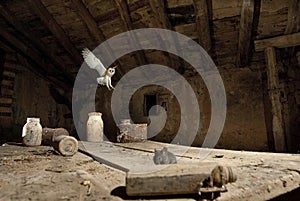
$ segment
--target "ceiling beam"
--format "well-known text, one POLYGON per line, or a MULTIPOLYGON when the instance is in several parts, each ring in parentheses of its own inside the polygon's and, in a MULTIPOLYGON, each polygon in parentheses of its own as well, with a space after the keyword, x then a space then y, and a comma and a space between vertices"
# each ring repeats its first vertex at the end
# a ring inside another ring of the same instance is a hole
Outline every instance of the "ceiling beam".
POLYGON ((256 51, 264 51, 265 48, 269 47, 284 48, 288 47, 299 46, 300 44, 300 32, 296 33, 287 35, 280 36, 267 39, 258 40, 254 41, 256 51))
POLYGON ((65 63, 59 56, 56 56, 55 52, 50 49, 44 45, 42 41, 32 32, 30 30, 27 26, 18 20, 13 14, 6 6, 0 5, 0 14, 7 22, 13 26, 15 30, 16 30, 24 36, 31 44, 33 46, 37 49, 51 61, 57 68, 58 70, 62 72, 68 81, 68 82, 72 83, 74 82, 74 78, 72 77, 70 72, 68 72, 64 69, 65 63))
MULTIPOLYGON (((117 7, 122 20, 127 31, 133 30, 134 29, 133 25, 131 21, 131 18, 128 6, 126 2, 126 0, 114 0, 117 7)), ((139 65, 143 65, 148 64, 148 62, 144 52, 143 53, 143 50, 139 51, 134 55, 139 65)), ((136 35, 132 33, 130 36, 131 42, 130 40, 130 44, 135 46, 135 49, 141 49, 140 45, 138 42, 137 37, 136 35)))
MULTIPOLYGON (((166 5, 164 1, 165 0, 150 0, 149 2, 151 9, 154 14, 154 17, 157 19, 155 20, 157 23, 157 27, 164 29, 173 30, 173 28, 170 22, 166 13, 166 5)), ((182 69, 183 69, 183 64, 182 60, 179 59, 179 57, 170 53, 168 53, 170 65, 176 70, 178 71, 182 69)), ((165 46, 165 41, 164 43, 163 39, 158 36, 160 38, 158 38, 163 49, 167 49, 165 46)), ((178 43, 179 45, 177 38, 173 38, 173 45, 174 43, 176 48, 178 43)), ((177 48, 177 52, 179 48, 177 48)))
POLYGON ((211 55, 211 51, 212 47, 211 43, 211 35, 210 31, 209 20, 208 7, 207 0, 193 0, 194 8, 195 8, 196 24, 197 31, 200 45, 211 55))
MULTIPOLYGON (((91 14, 85 6, 81 0, 71 0, 74 6, 83 20, 87 26, 90 32, 94 38, 97 42, 99 44, 105 41, 106 39, 106 38, 103 33, 99 28, 96 22, 91 14)), ((124 75, 123 71, 121 69, 121 65, 119 61, 116 61, 117 65, 119 65, 120 67, 118 68, 116 68, 120 78, 124 75)), ((108 51, 108 56, 112 59, 111 53, 113 52, 110 46, 108 45, 105 46, 107 53, 108 51)))
POLYGON ((239 30, 238 48, 237 61, 237 65, 240 66, 244 66, 248 64, 249 58, 250 47, 252 38, 253 23, 254 15, 254 0, 243 0, 243 2, 241 12, 241 16, 239 30))
POLYGON ((6 44, 14 50, 30 60, 33 65, 29 67, 31 68, 29 69, 33 71, 52 83, 56 86, 65 90, 69 90, 72 86, 72 83, 68 83, 64 81, 62 81, 57 78, 56 77, 59 72, 55 72, 53 71, 54 67, 41 56, 38 50, 28 44, 26 44, 26 41, 21 41, 13 35, 5 30, 4 29, 0 29, 0 39, 6 44))
POLYGON ((58 41, 72 57, 76 63, 77 65, 81 65, 82 61, 83 63, 83 59, 82 57, 63 29, 62 28, 56 21, 52 16, 47 9, 40 0, 28 0, 30 6, 52 33, 58 41))
POLYGON ((290 34, 295 32, 299 32, 300 28, 300 15, 299 17, 300 9, 300 0, 291 0, 289 1, 288 16, 288 22, 286 27, 285 34, 290 34))

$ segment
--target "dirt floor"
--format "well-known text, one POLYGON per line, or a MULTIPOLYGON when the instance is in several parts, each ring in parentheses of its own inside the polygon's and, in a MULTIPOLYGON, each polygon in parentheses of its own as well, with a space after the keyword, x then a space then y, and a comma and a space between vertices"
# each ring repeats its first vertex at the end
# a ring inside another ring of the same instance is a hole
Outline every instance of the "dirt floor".
POLYGON ((55 153, 51 147, 44 146, 36 147, 14 146, 5 144, 0 149, 0 201, 15 200, 122 200, 118 197, 110 195, 111 189, 125 185, 125 174, 119 171, 113 170, 101 164, 89 157, 79 152, 72 157, 63 157, 55 153), (89 188, 88 183, 90 183, 91 188, 89 193, 89 188))
MULTIPOLYGON (((54 152, 53 148, 48 146, 26 147, 19 144, 3 144, 0 148, 0 201, 15 200, 121 200, 149 200, 149 197, 129 197, 124 194, 126 173, 107 166, 80 152, 76 153, 73 157, 64 157, 54 152)), ((227 186, 228 191, 220 196, 217 200, 255 200, 267 200, 274 197, 273 201, 282 200, 297 200, 300 195, 299 188, 289 193, 290 189, 296 189, 292 186, 300 185, 298 164, 300 164, 298 155, 289 155, 248 152, 235 152, 223 150, 217 150, 210 155, 207 160, 213 161, 217 160, 223 164, 227 163, 236 167, 239 178, 237 182, 227 186), (225 156, 221 158, 215 158, 216 155, 220 156, 219 152, 225 156), (245 178, 242 174, 248 175, 245 178)), ((152 200, 200 200, 199 196, 195 195, 187 196, 177 196, 151 197, 152 200)), ((139 150, 139 146, 145 149, 147 146, 143 144, 135 144, 131 145, 124 145, 123 149, 125 150, 126 146, 137 146, 133 149, 127 150, 128 154, 139 150)), ((148 145, 158 145, 149 142, 148 145)))

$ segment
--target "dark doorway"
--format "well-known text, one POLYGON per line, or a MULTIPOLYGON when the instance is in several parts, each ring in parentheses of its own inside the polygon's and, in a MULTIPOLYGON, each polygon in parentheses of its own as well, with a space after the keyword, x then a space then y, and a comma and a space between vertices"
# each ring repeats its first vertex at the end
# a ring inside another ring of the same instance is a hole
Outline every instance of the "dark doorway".
POLYGON ((151 108, 152 107, 156 105, 157 105, 157 96, 156 94, 152 94, 150 95, 145 95, 144 98, 144 114, 145 116, 149 116, 149 111, 151 108))

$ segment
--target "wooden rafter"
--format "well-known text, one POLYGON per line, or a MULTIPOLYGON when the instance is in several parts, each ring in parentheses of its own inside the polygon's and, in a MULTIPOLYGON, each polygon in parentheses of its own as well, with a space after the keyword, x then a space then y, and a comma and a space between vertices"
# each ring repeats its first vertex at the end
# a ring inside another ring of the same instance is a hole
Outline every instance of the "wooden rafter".
POLYGON ((289 1, 288 16, 288 22, 286 27, 285 34, 289 34, 300 31, 300 14, 299 16, 300 8, 300 0, 291 0, 289 1))
POLYGON ((299 46, 300 44, 300 32, 296 33, 287 35, 280 36, 267 39, 258 40, 254 41, 256 51, 264 51, 265 48, 269 47, 284 48, 288 47, 299 46))
MULTIPOLYGON (((164 29, 171 29, 172 27, 168 18, 165 11, 165 5, 164 1, 158 0, 151 0, 149 2, 152 12, 153 12, 156 19, 156 23, 157 27, 164 29)), ((168 53, 169 63, 169 65, 175 69, 178 69, 178 63, 176 62, 176 58, 178 59, 175 55, 175 57, 170 53, 168 53)), ((159 35, 158 38, 163 49, 167 49, 163 40, 159 35)))
POLYGON ((65 76, 69 83, 73 83, 74 79, 70 74, 70 73, 66 72, 63 67, 65 65, 63 60, 59 57, 57 55, 56 57, 54 52, 43 44, 34 33, 30 31, 28 27, 17 19, 16 18, 6 6, 0 5, 0 15, 10 24, 31 43, 31 45, 35 47, 38 50, 45 56, 58 68, 62 73, 65 76))
MULTIPOLYGON (((157 23, 157 27, 164 29, 174 30, 173 29, 170 23, 170 22, 166 13, 166 6, 163 0, 150 0, 149 2, 151 9, 154 14, 154 17, 157 19, 155 20, 157 23)), ((169 61, 171 66, 176 70, 179 70, 181 65, 183 68, 183 64, 181 61, 178 57, 178 56, 168 53, 169 57, 169 61)), ((173 40, 174 45, 175 44, 179 44, 178 43, 175 37, 173 40)), ((159 43, 163 46, 164 44, 163 40, 160 38, 158 39, 162 42, 159 43)))
MULTIPOLYGON (((90 32, 97 42, 99 45, 102 41, 103 43, 106 39, 103 33, 99 28, 96 22, 91 14, 85 6, 81 0, 72 0, 72 2, 74 6, 78 11, 79 14, 87 26, 90 32)), ((124 75, 124 74, 122 70, 120 68, 121 66, 120 62, 117 61, 117 63, 120 67, 118 68, 116 68, 120 78, 121 77, 124 75)), ((106 50, 108 53, 112 52, 111 48, 110 46, 106 46, 106 50)), ((112 57, 111 54, 108 54, 109 57, 112 57)))
POLYGON ((211 54, 211 36, 209 22, 208 7, 207 0, 193 0, 194 8, 195 8, 196 24, 197 31, 200 45, 210 54, 211 54))
POLYGON ((252 35, 253 24, 254 14, 254 0, 244 0, 242 6, 241 12, 241 16, 239 30, 238 50, 237 61, 237 65, 240 66, 244 66, 248 64, 250 47, 251 43, 252 35))
POLYGON ((45 79, 51 82, 56 86, 65 90, 71 89, 71 85, 56 78, 57 72, 53 72, 54 67, 41 56, 40 55, 38 50, 37 50, 33 47, 27 44, 26 43, 25 41, 21 41, 13 35, 5 30, 4 29, 0 29, 0 39, 2 39, 4 43, 6 43, 9 47, 19 53, 23 56, 30 60, 33 65, 29 65, 30 70, 34 71, 45 79))
MULTIPOLYGON (((134 29, 131 19, 128 6, 126 2, 126 0, 114 0, 118 9, 119 13, 121 17, 125 27, 127 31, 133 30, 134 29)), ((147 60, 147 59, 143 51, 141 50, 142 51, 138 51, 136 55, 135 53, 135 56, 137 60, 139 65, 144 65, 148 63, 147 60)), ((136 36, 135 34, 131 34, 130 37, 131 39, 130 44, 136 46, 136 49, 141 49, 136 36)))
POLYGON ((267 74, 268 82, 267 80, 268 95, 271 106, 272 120, 271 118, 272 123, 271 124, 274 141, 275 147, 275 151, 279 152, 283 152, 286 151, 286 140, 284 130, 284 125, 282 113, 282 105, 280 99, 280 90, 278 72, 278 67, 276 64, 276 55, 275 48, 273 47, 267 47, 265 50, 266 63, 267 67, 267 74))
POLYGON ((77 50, 75 46, 74 46, 65 32, 52 16, 47 9, 40 0, 28 0, 30 6, 33 10, 39 17, 52 33, 59 42, 72 57, 77 64, 79 65, 81 64, 83 60, 80 54, 77 50))

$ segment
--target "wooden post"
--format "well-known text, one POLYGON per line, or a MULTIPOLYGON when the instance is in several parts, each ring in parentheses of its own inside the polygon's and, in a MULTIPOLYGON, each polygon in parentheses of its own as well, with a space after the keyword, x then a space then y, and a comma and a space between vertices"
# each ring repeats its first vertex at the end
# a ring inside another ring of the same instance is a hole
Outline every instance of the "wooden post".
POLYGON ((266 63, 267 67, 267 84, 268 94, 271 105, 272 121, 271 125, 273 134, 275 147, 275 151, 279 152, 283 152, 286 151, 286 142, 284 130, 284 126, 282 114, 282 105, 280 101, 280 91, 278 73, 278 69, 276 65, 276 55, 275 48, 273 47, 267 47, 265 50, 266 63))
POLYGON ((239 35, 238 52, 237 61, 237 65, 242 66, 248 65, 250 47, 252 30, 254 15, 254 0, 249 0, 248 2, 244 0, 242 6, 241 15, 240 26, 239 35))
POLYGON ((204 49, 210 54, 211 54, 211 47, 212 49, 211 40, 211 36, 209 22, 209 17, 207 0, 193 0, 193 4, 195 8, 196 22, 197 31, 199 40, 199 42, 204 49))

